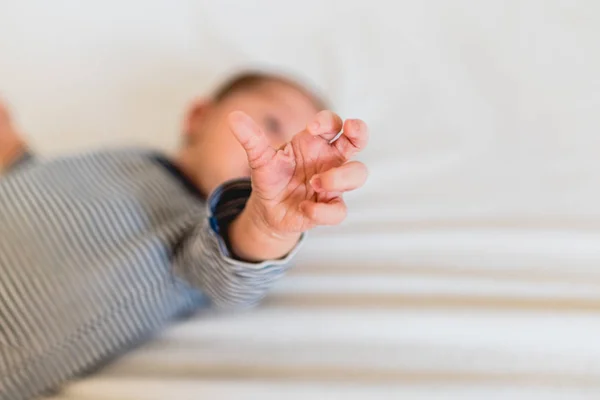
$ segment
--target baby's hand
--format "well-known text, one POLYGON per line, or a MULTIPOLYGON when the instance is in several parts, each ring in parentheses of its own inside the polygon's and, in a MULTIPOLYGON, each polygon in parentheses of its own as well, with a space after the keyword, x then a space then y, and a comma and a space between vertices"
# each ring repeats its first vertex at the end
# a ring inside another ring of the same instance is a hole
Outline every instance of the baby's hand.
POLYGON ((21 136, 12 124, 7 107, 0 100, 0 171, 10 166, 14 160, 15 160, 21 155, 25 148, 25 144, 21 136))
POLYGON ((265 134, 251 118, 242 112, 235 112, 229 115, 230 126, 235 135, 246 151, 252 171, 251 175, 253 190, 244 212, 250 212, 258 225, 275 237, 297 237, 302 233, 318 225, 337 225, 345 219, 347 210, 342 196, 344 192, 355 190, 363 185, 367 177, 367 170, 364 164, 356 161, 350 161, 357 153, 366 147, 368 140, 368 128, 363 121, 356 119, 347 120, 343 122, 339 116, 329 111, 322 111, 316 115, 315 120, 303 131, 294 136, 291 142, 278 150, 271 147, 265 134))

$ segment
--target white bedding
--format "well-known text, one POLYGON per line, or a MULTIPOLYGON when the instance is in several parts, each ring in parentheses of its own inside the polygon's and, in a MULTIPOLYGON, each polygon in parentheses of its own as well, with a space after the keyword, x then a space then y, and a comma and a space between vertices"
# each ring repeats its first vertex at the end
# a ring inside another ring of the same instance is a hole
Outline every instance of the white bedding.
POLYGON ((600 3, 593 1, 516 0, 491 2, 458 0, 340 2, 332 0, 278 1, 66 1, 0 0, 0 95, 8 99, 36 149, 49 155, 110 145, 137 143, 172 150, 177 144, 178 123, 187 102, 233 70, 249 65, 288 70, 306 78, 329 96, 342 116, 357 116, 369 121, 374 138, 363 156, 372 174, 366 189, 350 196, 351 218, 340 228, 315 231, 299 258, 296 269, 277 286, 263 308, 240 315, 203 314, 174 327, 103 372, 69 386, 58 399, 258 398, 262 399, 357 398, 599 398, 600 394, 600 117, 600 51, 598 47, 600 3))

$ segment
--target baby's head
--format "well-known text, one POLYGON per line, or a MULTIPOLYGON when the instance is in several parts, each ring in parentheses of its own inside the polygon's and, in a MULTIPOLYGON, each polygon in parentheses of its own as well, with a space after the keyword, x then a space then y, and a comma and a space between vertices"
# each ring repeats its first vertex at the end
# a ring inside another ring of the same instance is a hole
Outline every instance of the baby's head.
POLYGON ((297 133, 304 129, 316 113, 327 107, 317 96, 298 83, 282 76, 251 72, 237 75, 222 85, 209 99, 197 101, 191 106, 184 122, 184 143, 179 153, 178 163, 207 196, 218 186, 228 180, 250 175, 245 151, 235 138, 229 127, 227 118, 230 113, 237 110, 245 112, 262 128, 269 138, 273 147, 277 148, 288 141, 297 133))

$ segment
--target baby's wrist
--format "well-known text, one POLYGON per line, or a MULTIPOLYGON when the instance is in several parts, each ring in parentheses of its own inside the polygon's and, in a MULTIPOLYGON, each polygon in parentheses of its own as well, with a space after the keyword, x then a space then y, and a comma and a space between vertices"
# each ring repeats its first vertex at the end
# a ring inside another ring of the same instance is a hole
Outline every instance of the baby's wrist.
POLYGON ((280 232, 274 227, 270 226, 261 210, 261 206, 249 200, 246 206, 242 212, 232 223, 229 230, 229 237, 231 249, 236 256, 245 260, 254 262, 270 259, 278 259, 283 257, 291 251, 299 241, 301 233, 294 233, 280 232))

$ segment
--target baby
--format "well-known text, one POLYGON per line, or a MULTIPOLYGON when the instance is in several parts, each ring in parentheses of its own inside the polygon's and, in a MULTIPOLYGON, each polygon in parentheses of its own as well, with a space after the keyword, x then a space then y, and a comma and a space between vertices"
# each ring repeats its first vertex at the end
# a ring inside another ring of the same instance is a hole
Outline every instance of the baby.
POLYGON ((339 224, 347 215, 342 193, 359 188, 366 181, 367 171, 362 163, 350 160, 368 144, 367 126, 360 120, 344 120, 324 108, 318 98, 298 84, 284 77, 248 72, 234 78, 222 86, 210 100, 193 103, 184 123, 185 142, 172 160, 159 153, 135 149, 96 152, 48 161, 37 160, 11 123, 7 110, 0 105, 0 358, 0 399, 27 399, 58 387, 69 379, 112 358, 161 327, 175 316, 209 305, 228 308, 253 306, 286 270, 304 233, 315 226, 339 224))

